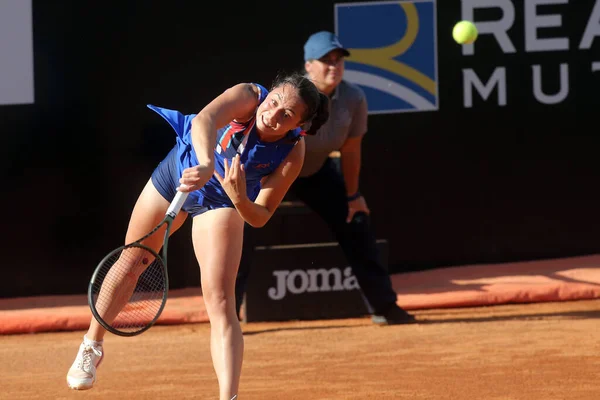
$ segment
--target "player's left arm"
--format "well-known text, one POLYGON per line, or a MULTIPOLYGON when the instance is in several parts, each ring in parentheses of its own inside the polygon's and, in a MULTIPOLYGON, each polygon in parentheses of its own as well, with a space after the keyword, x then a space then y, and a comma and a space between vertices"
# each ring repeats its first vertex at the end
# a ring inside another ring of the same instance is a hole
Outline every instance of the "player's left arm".
POLYGON ((246 222, 252 226, 258 228, 264 226, 271 217, 283 199, 292 184, 299 174, 303 164, 305 151, 305 144, 304 140, 300 140, 294 147, 283 162, 272 173, 267 176, 255 201, 253 202, 245 195, 235 206, 239 213, 246 222))

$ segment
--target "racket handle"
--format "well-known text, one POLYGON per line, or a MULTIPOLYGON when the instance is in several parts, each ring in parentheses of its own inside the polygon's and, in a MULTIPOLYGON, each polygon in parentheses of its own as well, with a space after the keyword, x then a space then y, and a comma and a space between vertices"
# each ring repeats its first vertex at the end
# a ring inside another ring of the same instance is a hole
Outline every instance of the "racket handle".
POLYGON ((173 219, 178 214, 187 198, 189 194, 189 192, 185 192, 177 191, 177 192, 167 211, 167 215, 171 216, 173 219))

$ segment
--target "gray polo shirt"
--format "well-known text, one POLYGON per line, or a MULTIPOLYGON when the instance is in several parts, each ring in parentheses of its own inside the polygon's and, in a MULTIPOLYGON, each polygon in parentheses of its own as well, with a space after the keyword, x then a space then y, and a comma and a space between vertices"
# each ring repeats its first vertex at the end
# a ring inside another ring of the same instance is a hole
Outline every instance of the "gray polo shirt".
POLYGON ((367 106, 366 97, 362 89, 356 85, 343 80, 335 90, 330 103, 330 115, 328 120, 314 136, 309 135, 305 136, 306 148, 305 160, 299 176, 304 177, 313 175, 321 168, 331 152, 339 150, 345 142, 347 138, 363 136, 367 131, 367 106))

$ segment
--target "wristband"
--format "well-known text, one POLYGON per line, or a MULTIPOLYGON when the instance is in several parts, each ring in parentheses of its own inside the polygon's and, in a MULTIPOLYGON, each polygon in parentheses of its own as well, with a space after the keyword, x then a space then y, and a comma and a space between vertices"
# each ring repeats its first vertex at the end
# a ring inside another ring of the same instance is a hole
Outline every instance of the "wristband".
POLYGON ((363 196, 362 195, 358 190, 356 193, 350 196, 347 196, 347 201, 352 201, 358 199, 358 198, 363 196))

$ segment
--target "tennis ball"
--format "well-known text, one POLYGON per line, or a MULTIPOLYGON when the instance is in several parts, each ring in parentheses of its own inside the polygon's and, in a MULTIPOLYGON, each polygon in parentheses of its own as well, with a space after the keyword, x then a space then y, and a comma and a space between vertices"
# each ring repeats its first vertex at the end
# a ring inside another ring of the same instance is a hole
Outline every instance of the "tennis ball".
POLYGON ((469 21, 464 20, 457 23, 454 27, 452 33, 454 40, 459 44, 470 44, 474 42, 478 36, 478 32, 476 27, 473 23, 469 21))

